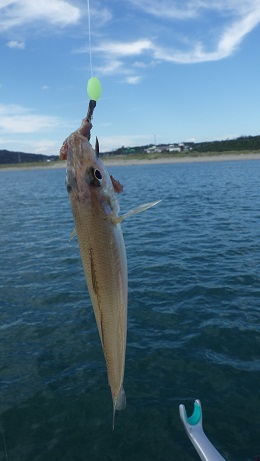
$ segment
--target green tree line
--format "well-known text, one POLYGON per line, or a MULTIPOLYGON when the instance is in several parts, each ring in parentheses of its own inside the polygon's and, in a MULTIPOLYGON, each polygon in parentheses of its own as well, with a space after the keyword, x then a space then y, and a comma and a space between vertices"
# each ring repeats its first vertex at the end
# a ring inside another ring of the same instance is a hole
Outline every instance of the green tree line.
POLYGON ((216 152, 231 151, 256 150, 260 150, 260 136, 242 136, 235 139, 230 139, 219 141, 206 142, 198 143, 194 143, 193 150, 200 152, 216 152))

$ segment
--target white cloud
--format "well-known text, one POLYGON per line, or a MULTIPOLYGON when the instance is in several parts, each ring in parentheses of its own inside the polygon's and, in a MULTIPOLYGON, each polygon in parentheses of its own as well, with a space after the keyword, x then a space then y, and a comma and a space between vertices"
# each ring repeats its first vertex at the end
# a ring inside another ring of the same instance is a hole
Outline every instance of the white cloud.
POLYGON ((12 48, 25 49, 25 43, 22 41, 10 40, 12 41, 7 42, 7 46, 12 49, 12 48))
POLYGON ((107 61, 101 66, 99 67, 95 66, 95 71, 100 75, 120 75, 120 74, 125 76, 123 81, 127 83, 132 85, 140 83, 142 79, 142 77, 137 75, 132 75, 133 70, 132 72, 131 66, 126 66, 123 61, 124 60, 118 61, 120 60, 113 59, 113 56, 109 61, 109 57, 107 57, 107 61))
POLYGON ((230 25, 224 32, 219 42, 218 47, 219 52, 224 51, 224 56, 227 51, 228 54, 232 53, 241 42, 245 36, 253 30, 260 22, 260 3, 258 8, 251 12, 250 12, 244 17, 230 25))
MULTIPOLYGON (((0 0, 0 32, 3 33, 12 29, 16 32, 21 33, 21 27, 26 25, 26 32, 32 28, 41 30, 38 24, 53 27, 54 32, 59 27, 63 28, 67 26, 78 25, 82 20, 84 35, 87 30, 88 17, 87 1, 73 0, 0 0)), ((112 14, 99 0, 95 0, 95 6, 90 5, 91 24, 95 24, 95 31, 101 28, 112 19, 112 14)))
POLYGON ((143 10, 147 13, 153 15, 157 17, 162 17, 170 19, 173 18, 182 20, 197 17, 199 10, 205 2, 197 1, 187 1, 180 3, 173 0, 161 0, 158 6, 158 1, 152 0, 130 0, 133 5, 139 9, 143 10))
MULTIPOLYGON (((144 62, 140 61, 137 61, 133 63, 133 66, 137 68, 144 69, 148 67, 148 64, 144 62)), ((149 63, 149 65, 151 65, 154 63, 149 63)))
POLYGON ((154 52, 154 56, 158 59, 179 63, 193 63, 218 60, 225 58, 233 54, 246 36, 249 33, 260 23, 260 0, 189 0, 181 5, 177 2, 173 0, 161 0, 159 9, 156 0, 144 0, 140 2, 137 0, 131 0, 131 2, 148 13, 157 17, 187 20, 195 27, 197 19, 204 14, 205 25, 207 12, 214 14, 218 19, 217 27, 213 30, 212 23, 202 32, 200 41, 195 41, 194 45, 184 51, 180 50, 175 47, 169 48, 159 45, 153 47, 154 52), (208 38, 209 32, 211 35, 210 46, 208 38))
POLYGON ((259 0, 186 0, 184 3, 177 0, 160 0, 160 7, 158 7, 158 0, 129 0, 132 5, 150 15, 160 18, 182 20, 186 20, 197 19, 209 11, 220 13, 223 16, 233 15, 241 17, 251 11, 259 8, 259 0))
POLYGON ((42 91, 47 91, 51 88, 47 85, 43 85, 41 88, 42 91))
MULTIPOLYGON (((101 75, 129 74, 129 78, 126 79, 127 83, 136 84, 140 78, 132 76, 132 71, 130 67, 125 65, 123 59, 141 55, 146 52, 152 50, 153 46, 152 41, 145 39, 139 39, 141 40, 118 42, 120 41, 103 41, 92 49, 93 53, 99 53, 102 57, 102 66, 95 66, 95 71, 101 75)), ((75 53, 88 53, 89 51, 88 47, 84 47, 75 51, 75 53)))
POLYGON ((51 25, 66 26, 70 24, 75 24, 79 21, 81 16, 80 9, 67 1, 61 0, 53 0, 49 1, 43 0, 0 0, 0 30, 4 31, 12 28, 30 24, 36 26, 38 21, 42 21, 51 25))
POLYGON ((260 5, 258 10, 249 13, 244 17, 228 25, 222 32, 214 49, 209 51, 202 42, 197 42, 193 48, 189 51, 184 52, 175 50, 154 47, 154 55, 156 58, 170 62, 181 63, 194 63, 220 60, 226 58, 234 53, 245 37, 249 33, 260 23, 260 5))
POLYGON ((144 38, 126 42, 105 40, 93 49, 108 61, 102 73, 109 73, 111 63, 117 63, 117 66, 113 65, 113 73, 129 73, 128 83, 134 82, 132 67, 144 67, 163 61, 184 64, 220 60, 226 58, 234 53, 248 34, 260 23, 260 0, 190 0, 182 4, 173 0, 161 0, 159 9, 157 0, 130 0, 136 7, 144 10, 146 14, 163 19, 164 36, 159 34, 153 39, 144 38), (178 42, 171 25, 180 19, 189 21, 190 27, 183 32, 182 45, 178 42), (201 14, 207 15, 209 12, 216 15, 217 21, 216 26, 212 28, 212 15, 209 23, 204 16, 203 30, 200 23, 199 40, 193 35, 201 14), (139 57, 137 62, 130 62, 131 57, 139 57), (167 27, 169 32, 165 41, 167 27), (168 45, 171 39, 172 45, 168 45), (168 21, 164 22, 167 16, 168 21))
POLYGON ((150 56, 155 48, 151 40, 141 39, 136 41, 122 42, 108 41, 100 43, 94 50, 95 53, 99 53, 102 57, 102 66, 96 66, 95 69, 100 75, 109 75, 122 74, 127 76, 124 81, 130 84, 138 84, 141 80, 141 76, 133 75, 132 67, 136 67, 143 68, 148 66, 148 63, 134 62, 132 64, 128 61, 126 65, 125 60, 130 59, 144 54, 150 56))
POLYGON ((103 42, 101 45, 94 48, 94 51, 121 57, 136 56, 142 54, 146 51, 152 49, 153 45, 151 41, 146 39, 135 40, 137 41, 127 42, 103 42))
POLYGON ((101 75, 105 75, 122 73, 123 72, 124 74, 124 67, 122 62, 113 58, 112 58, 102 63, 102 66, 98 67, 96 65, 95 70, 101 75))
POLYGON ((21 133, 25 134, 32 133, 41 132, 47 129, 51 130, 56 127, 61 125, 61 121, 59 118, 52 116, 36 114, 31 110, 27 108, 22 107, 18 105, 6 105, 0 104, 0 133, 4 134, 13 133, 21 133))
POLYGON ((129 76, 127 77, 126 77, 125 81, 130 84, 134 85, 140 83, 141 79, 141 77, 139 76, 129 76))
MULTIPOLYGON (((100 52, 105 54, 107 53, 112 54, 115 56, 133 56, 142 54, 145 50, 149 50, 152 46, 152 42, 147 39, 140 39, 138 40, 125 42, 114 41, 110 41, 106 40, 92 48, 92 52, 100 52)), ((76 50, 75 53, 88 53, 90 47, 86 46, 76 50)))

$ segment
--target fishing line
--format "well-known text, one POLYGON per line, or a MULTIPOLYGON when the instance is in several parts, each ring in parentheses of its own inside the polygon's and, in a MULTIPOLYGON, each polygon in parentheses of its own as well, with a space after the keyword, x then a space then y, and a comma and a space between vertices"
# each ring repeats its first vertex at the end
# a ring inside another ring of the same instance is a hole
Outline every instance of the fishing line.
POLYGON ((90 69, 91 77, 93 77, 92 57, 91 42, 91 29, 90 12, 90 2, 91 1, 87 0, 88 16, 88 33, 89 49, 89 53, 90 69))
MULTIPOLYGON (((90 66, 91 78, 89 78, 87 86, 87 91, 90 99, 89 104, 87 116, 87 121, 90 122, 93 116, 93 112, 96 106, 96 102, 99 98, 101 94, 102 89, 101 84, 98 78, 97 77, 93 77, 92 54, 91 43, 91 32, 90 9, 90 0, 87 0, 88 18, 88 27, 89 49, 89 54, 90 66)), ((90 139, 90 135, 89 133, 89 138, 87 139, 90 139)))

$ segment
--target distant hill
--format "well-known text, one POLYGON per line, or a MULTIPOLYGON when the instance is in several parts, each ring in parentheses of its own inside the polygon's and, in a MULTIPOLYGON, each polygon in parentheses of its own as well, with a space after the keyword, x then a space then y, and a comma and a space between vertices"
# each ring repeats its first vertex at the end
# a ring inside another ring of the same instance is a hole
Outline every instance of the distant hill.
MULTIPOLYGON (((187 153, 192 150, 192 151, 201 153, 212 152, 240 151, 251 151, 260 150, 260 135, 256 136, 242 136, 238 138, 219 141, 199 142, 201 143, 192 142, 188 142, 176 144, 176 146, 179 146, 181 151, 187 151, 187 153)), ((122 146, 122 147, 112 151, 101 153, 105 156, 114 155, 112 156, 121 155, 127 155, 143 153, 149 148, 153 145, 147 145, 145 146, 131 147, 131 148, 122 146)), ((167 144, 163 144, 158 147, 157 151, 164 152, 168 152, 171 145, 167 144)), ((178 149, 176 149, 177 154, 178 149)))
POLYGON ((59 160, 59 156, 51 155, 53 156, 48 156, 40 154, 26 153, 20 152, 16 152, 5 150, 0 150, 0 164, 14 164, 28 162, 39 162, 59 160))
MULTIPOLYGON (((197 143, 193 142, 176 144, 176 146, 179 146, 181 151, 185 150, 188 156, 189 151, 202 153, 211 152, 242 151, 253 151, 260 150, 260 135, 256 136, 242 136, 238 138, 219 141, 214 141, 197 143)), ((59 160, 59 155, 54 155, 48 156, 40 154, 27 153, 4 150, 0 150, 0 164, 13 164, 29 162, 43 162, 59 160)), ((146 146, 126 147, 122 146, 122 147, 112 151, 102 153, 101 156, 114 156, 121 155, 142 154, 148 151, 151 145, 144 145, 146 146)), ((160 152, 165 153, 169 152, 172 145, 168 144, 157 146, 159 148, 160 152)))
POLYGON ((198 143, 194 143, 193 150, 200 152, 217 152, 232 151, 255 150, 260 150, 260 135, 257 136, 242 136, 238 138, 219 141, 206 142, 198 143))

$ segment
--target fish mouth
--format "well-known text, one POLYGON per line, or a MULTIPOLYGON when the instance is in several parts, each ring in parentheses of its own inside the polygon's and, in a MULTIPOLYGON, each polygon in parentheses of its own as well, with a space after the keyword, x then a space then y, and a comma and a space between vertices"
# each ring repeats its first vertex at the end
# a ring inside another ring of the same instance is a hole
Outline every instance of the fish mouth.
POLYGON ((82 122, 81 126, 77 131, 89 141, 91 136, 90 132, 92 128, 92 125, 88 118, 87 117, 83 119, 82 122))
MULTIPOLYGON (((87 117, 83 119, 80 128, 73 133, 74 134, 78 134, 82 136, 89 141, 91 136, 90 132, 92 127, 92 125, 88 118, 87 117)), ((68 139, 70 138, 67 138, 64 142, 60 150, 60 160, 67 160, 68 154, 68 139)))
MULTIPOLYGON (((93 116, 93 112, 96 106, 96 101, 90 99, 87 116, 82 120, 82 123, 80 127, 75 133, 79 134, 85 138, 89 141, 90 141, 92 125, 91 120, 93 116)), ((60 159, 63 160, 67 160, 68 148, 68 138, 64 141, 63 145, 60 150, 60 159)), ((99 150, 98 141, 96 141, 97 151, 97 155, 99 155, 99 150)))
POLYGON ((86 118, 85 117, 82 121, 82 124, 78 131, 81 134, 88 139, 89 142, 91 136, 90 133, 92 127, 91 120, 92 119, 94 110, 96 106, 96 101, 94 100, 90 100, 89 103, 88 112, 86 118))
MULTIPOLYGON (((92 128, 92 124, 87 115, 87 117, 82 120, 82 124, 80 128, 76 132, 85 138, 89 141, 91 136, 90 132, 92 128)), ((100 154, 99 149, 99 142, 97 137, 96 136, 95 149, 96 155, 98 158, 100 154)))

